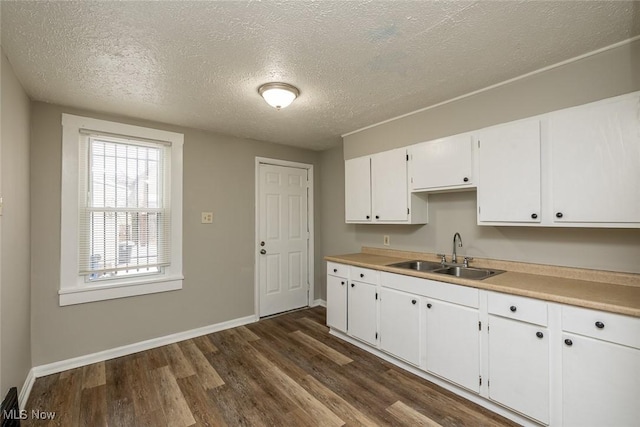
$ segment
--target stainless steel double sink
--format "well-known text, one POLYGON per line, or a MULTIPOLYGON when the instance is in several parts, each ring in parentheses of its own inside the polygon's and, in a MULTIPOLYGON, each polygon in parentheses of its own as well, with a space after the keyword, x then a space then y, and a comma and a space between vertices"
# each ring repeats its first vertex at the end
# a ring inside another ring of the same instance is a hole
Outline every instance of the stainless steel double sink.
POLYGON ((502 270, 486 269, 471 267, 467 267, 456 265, 452 266, 436 262, 415 260, 392 264, 387 266, 417 271, 428 272, 474 280, 482 280, 487 278, 505 272, 502 270))

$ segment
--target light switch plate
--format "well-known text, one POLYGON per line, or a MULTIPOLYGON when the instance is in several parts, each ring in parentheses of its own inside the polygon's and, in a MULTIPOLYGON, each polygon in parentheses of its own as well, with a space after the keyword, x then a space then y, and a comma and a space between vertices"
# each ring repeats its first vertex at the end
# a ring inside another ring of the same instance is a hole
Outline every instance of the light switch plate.
POLYGON ((213 221, 213 212, 202 212, 201 215, 201 223, 204 224, 211 224, 213 221))

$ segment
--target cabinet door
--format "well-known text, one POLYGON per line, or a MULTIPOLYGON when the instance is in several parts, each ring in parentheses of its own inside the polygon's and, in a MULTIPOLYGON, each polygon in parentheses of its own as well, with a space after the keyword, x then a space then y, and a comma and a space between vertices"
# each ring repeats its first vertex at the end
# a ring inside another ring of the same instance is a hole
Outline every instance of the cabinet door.
POLYGON ((549 424, 549 345, 547 329, 542 327, 518 321, 495 316, 489 316, 489 397, 493 400, 544 423, 549 424))
POLYGON ((345 161, 345 215, 346 221, 365 222, 371 220, 371 176, 370 157, 366 156, 345 161))
POLYGON ((640 223, 640 94, 629 95, 552 113, 549 119, 549 133, 551 148, 551 166, 553 219, 557 223, 578 223, 582 222, 603 223, 640 223))
POLYGON ((562 400, 563 426, 568 427, 610 426, 623 427, 637 426, 640 419, 640 350, 603 341, 571 334, 563 334, 562 365, 562 400), (571 345, 567 345, 565 340, 570 340, 571 345))
POLYGON ((403 292, 381 288, 380 293, 380 348, 414 365, 420 365, 420 339, 419 335, 420 315, 420 300, 417 296, 403 292))
POLYGON ((346 278, 329 275, 327 277, 327 326, 334 328, 343 332, 347 332, 347 292, 348 282, 346 278))
POLYGON ((348 333, 352 336, 376 346, 377 338, 377 301, 376 297, 377 287, 366 283, 353 281, 349 284, 348 293, 348 333))
POLYGON ((412 187, 413 191, 420 190, 437 189, 445 187, 471 186, 473 181, 472 170, 472 137, 468 134, 463 134, 414 145, 411 150, 412 156, 412 187))
POLYGON ((406 149, 402 148, 376 154, 371 158, 372 176, 372 213, 375 220, 379 222, 392 221, 408 221, 408 194, 407 171, 407 158, 406 149))
POLYGON ((480 377, 479 364, 479 310, 428 298, 426 313, 426 365, 427 371, 449 380, 475 392, 479 392, 479 383, 480 377))
POLYGON ((540 123, 538 119, 517 122, 484 130, 479 136, 478 145, 478 169, 479 175, 477 196, 478 200, 478 222, 513 222, 518 223, 527 222, 538 223, 541 219, 541 174, 540 123))

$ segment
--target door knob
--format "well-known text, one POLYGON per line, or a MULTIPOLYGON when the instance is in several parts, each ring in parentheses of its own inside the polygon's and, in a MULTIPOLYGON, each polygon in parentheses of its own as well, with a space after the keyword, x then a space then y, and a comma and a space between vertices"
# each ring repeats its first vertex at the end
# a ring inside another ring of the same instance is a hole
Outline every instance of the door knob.
POLYGON ((266 250, 265 249, 261 249, 260 252, 260 254, 264 255, 265 253, 266 255, 266 250))

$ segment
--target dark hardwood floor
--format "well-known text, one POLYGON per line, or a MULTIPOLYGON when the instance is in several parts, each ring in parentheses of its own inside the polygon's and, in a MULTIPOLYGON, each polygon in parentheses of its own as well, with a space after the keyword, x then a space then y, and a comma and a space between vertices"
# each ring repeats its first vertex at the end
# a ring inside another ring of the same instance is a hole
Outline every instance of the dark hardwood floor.
POLYGON ((335 426, 345 425, 468 426, 511 426, 515 424, 507 420, 328 334, 325 324, 325 309, 318 307, 281 315, 246 326, 228 330, 41 378, 36 381, 26 408, 30 416, 32 411, 55 412, 54 420, 26 420, 25 425, 92 426, 304 426, 308 425, 335 426))

